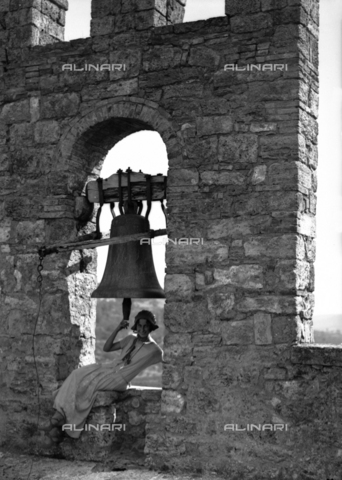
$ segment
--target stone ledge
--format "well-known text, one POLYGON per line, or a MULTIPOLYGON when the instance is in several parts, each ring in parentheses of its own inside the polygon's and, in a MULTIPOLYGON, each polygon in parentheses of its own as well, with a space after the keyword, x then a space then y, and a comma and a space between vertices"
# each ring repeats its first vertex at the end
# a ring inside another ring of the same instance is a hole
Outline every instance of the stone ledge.
POLYGON ((30 471, 32 466, 30 479, 33 480, 39 478, 42 480, 111 480, 194 480, 223 480, 223 478, 215 473, 211 474, 195 475, 183 473, 169 473, 152 470, 139 466, 135 466, 135 456, 131 454, 131 461, 128 459, 118 460, 114 462, 99 464, 95 462, 71 460, 71 461, 53 457, 20 455, 14 452, 7 452, 3 447, 0 451, 0 478, 4 480, 27 480, 30 471), (6 476, 1 476, 5 470, 6 476))
POLYGON ((162 392, 162 388, 156 387, 132 387, 123 392, 109 391, 98 391, 96 399, 93 408, 100 407, 108 406, 115 402, 119 402, 133 396, 140 396, 144 399, 149 400, 159 400, 162 392))
POLYGON ((304 345, 298 345, 293 347, 291 354, 291 361, 295 364, 315 365, 330 366, 342 366, 342 345, 303 344, 304 345))

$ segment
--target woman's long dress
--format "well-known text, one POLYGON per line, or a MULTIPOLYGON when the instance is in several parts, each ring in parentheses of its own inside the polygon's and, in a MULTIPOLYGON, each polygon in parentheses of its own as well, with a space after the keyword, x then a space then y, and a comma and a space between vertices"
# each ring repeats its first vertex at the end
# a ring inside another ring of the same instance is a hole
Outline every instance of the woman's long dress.
POLYGON ((65 424, 72 425, 73 430, 65 430, 71 438, 78 438, 95 401, 97 392, 103 390, 126 391, 130 381, 146 368, 161 361, 163 352, 153 339, 148 343, 146 343, 141 346, 136 346, 131 355, 131 363, 127 365, 122 360, 136 337, 134 334, 129 334, 119 342, 122 349, 119 359, 109 363, 103 364, 93 364, 82 367, 75 370, 70 374, 55 394, 54 403, 53 407, 59 412, 64 415, 66 419, 65 424))

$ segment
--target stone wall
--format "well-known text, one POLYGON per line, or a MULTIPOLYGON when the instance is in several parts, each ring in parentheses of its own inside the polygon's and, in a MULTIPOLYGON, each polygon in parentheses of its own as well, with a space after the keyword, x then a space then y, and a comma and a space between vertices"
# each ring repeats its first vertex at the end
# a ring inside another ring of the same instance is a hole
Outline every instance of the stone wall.
MULTIPOLYGON (((1 321, 0 327, 1 369, 1 425, 1 440, 18 447, 34 446, 34 431, 37 411, 36 374, 32 352, 32 336, 40 303, 36 284, 37 246, 69 240, 94 228, 94 219, 83 220, 74 216, 75 199, 84 192, 86 182, 97 177, 105 154, 121 139, 140 130, 158 130, 166 145, 169 162, 167 226, 170 238, 203 238, 203 245, 168 245, 167 260, 165 322, 166 328, 161 413, 149 415, 145 449, 147 465, 161 468, 229 473, 231 478, 326 479, 337 475, 341 457, 337 427, 340 366, 339 350, 304 345, 313 344, 312 323, 315 237, 318 77, 318 2, 305 0, 274 0, 226 1, 226 17, 182 24, 185 2, 160 0, 152 2, 93 1, 92 36, 87 39, 39 45, 28 35, 15 55, 9 57, 2 74, 0 185, 1 321), (238 432, 224 431, 224 425, 287 424, 288 431, 238 432), (101 71, 88 71, 88 64, 111 66, 101 71)), ((93 361, 95 309, 89 296, 95 287, 96 259, 90 250, 85 255, 85 268, 80 272, 80 253, 52 255, 44 260, 42 296, 43 300, 35 340, 43 415, 49 412, 51 391, 77 366, 93 361)), ((11 16, 4 0, 1 8, 5 20, 11 16)), ((12 29, 7 25, 3 38, 8 40, 12 29)))
MULTIPOLYGON (((161 389, 139 388, 130 388, 125 392, 99 392, 86 424, 85 430, 77 441, 67 437, 54 451, 50 451, 49 454, 57 455, 67 459, 101 462, 108 461, 118 466, 119 462, 135 460, 144 466, 144 453, 146 434, 146 424, 150 417, 154 418, 160 414, 161 389)), ((43 454, 41 448, 38 453, 43 454)))

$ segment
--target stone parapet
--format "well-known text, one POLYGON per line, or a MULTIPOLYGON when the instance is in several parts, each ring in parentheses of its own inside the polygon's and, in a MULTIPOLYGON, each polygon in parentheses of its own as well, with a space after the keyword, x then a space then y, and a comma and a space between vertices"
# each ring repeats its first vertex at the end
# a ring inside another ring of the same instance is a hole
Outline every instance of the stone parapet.
POLYGON ((109 460, 114 463, 121 458, 140 458, 144 466, 144 458, 145 440, 150 428, 150 417, 156 420, 160 414, 161 398, 161 388, 132 387, 124 392, 98 392, 96 400, 80 438, 76 441, 67 437, 60 445, 60 451, 63 457, 67 459, 101 462, 109 460))
POLYGON ((164 25, 171 25, 182 22, 184 17, 186 0, 114 0, 92 0, 92 9, 91 36, 114 35, 135 31, 133 30, 142 31, 164 25))

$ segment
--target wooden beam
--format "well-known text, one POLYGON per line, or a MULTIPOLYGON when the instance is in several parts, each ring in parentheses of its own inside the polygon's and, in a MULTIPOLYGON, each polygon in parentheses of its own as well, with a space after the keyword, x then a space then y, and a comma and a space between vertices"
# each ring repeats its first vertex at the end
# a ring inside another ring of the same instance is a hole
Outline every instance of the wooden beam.
POLYGON ((158 230, 150 230, 149 232, 127 235, 119 237, 115 237, 98 240, 91 240, 79 242, 73 242, 62 244, 58 244, 52 245, 45 247, 39 249, 39 254, 45 256, 53 253, 66 252, 76 250, 80 250, 94 248, 98 247, 124 243, 140 240, 144 238, 152 238, 168 234, 166 229, 160 229, 158 230))
MULTIPOLYGON (((145 174, 141 173, 132 172, 130 176, 131 190, 132 200, 147 200, 147 196, 146 192, 147 186, 145 174)), ((103 180, 104 203, 119 202, 119 174, 115 174, 106 179, 103 180)), ((152 194, 152 200, 155 201, 162 200, 165 196, 165 192, 167 176, 159 175, 151 176, 152 194)), ((100 196, 99 191, 99 185, 97 181, 92 181, 87 184, 86 195, 89 202, 94 203, 99 203, 100 196)), ((122 173, 121 178, 121 183, 123 194, 123 200, 128 200, 128 188, 127 173, 122 173)))

